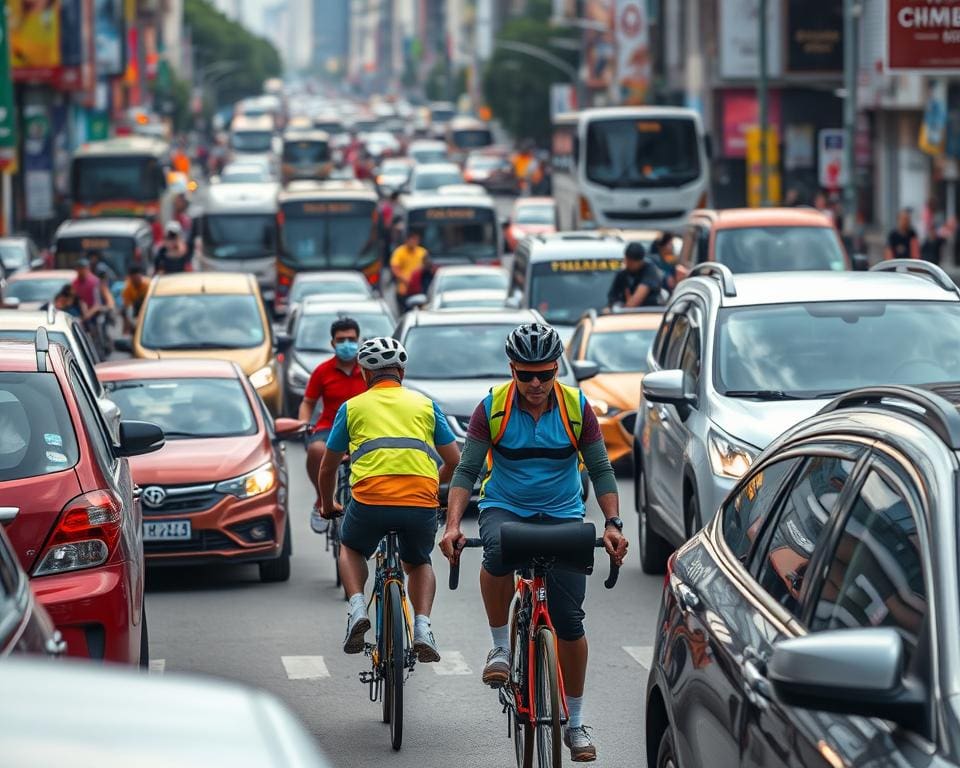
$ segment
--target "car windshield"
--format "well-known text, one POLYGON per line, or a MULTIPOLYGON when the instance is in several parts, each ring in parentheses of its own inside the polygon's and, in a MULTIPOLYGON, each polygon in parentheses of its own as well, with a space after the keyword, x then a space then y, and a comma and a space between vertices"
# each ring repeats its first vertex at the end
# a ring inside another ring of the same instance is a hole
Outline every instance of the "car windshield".
POLYGON ((271 150, 272 146, 272 133, 268 131, 242 131, 231 134, 231 145, 233 149, 239 152, 267 152, 271 150))
POLYGON ((213 258, 228 259, 261 258, 270 256, 275 252, 276 234, 276 217, 270 214, 215 214, 202 217, 202 237, 205 249, 213 258))
MULTIPOLYGON (((509 362, 504 352, 505 340, 511 331, 515 329, 516 324, 491 323, 487 324, 456 324, 437 326, 415 326, 410 328, 403 342, 409 357, 405 376, 410 379, 452 380, 490 378, 507 380, 510 376, 509 362), (469 355, 462 354, 464 349, 469 349, 469 355)), ((560 375, 566 375, 566 368, 561 358, 560 365, 560 375)))
POLYGON ((357 268, 369 265, 377 256, 377 236, 376 219, 374 215, 375 204, 371 202, 314 204, 316 208, 331 208, 342 205, 346 213, 324 213, 307 211, 293 216, 285 207, 285 216, 282 228, 282 257, 284 262, 296 269, 342 269, 357 268))
POLYGON ((533 265, 528 306, 540 312, 549 323, 572 325, 588 310, 606 306, 608 293, 617 270, 622 269, 622 259, 584 259, 565 261, 545 262, 533 265))
POLYGON ((589 337, 585 358, 597 364, 601 372, 612 373, 646 373, 648 369, 647 364, 647 354, 658 330, 654 329, 636 329, 617 331, 594 332, 589 337))
POLYGON ((0 482, 10 481, 54 473, 69 469, 78 463, 79 456, 77 440, 62 392, 55 376, 33 372, 0 372, 0 482))
POLYGON ((60 237, 55 244, 55 267, 62 269, 74 268, 81 258, 85 258, 92 250, 100 253, 104 262, 120 280, 126 275, 130 265, 134 262, 138 248, 136 240, 132 237, 100 236, 88 237, 60 237))
POLYGON ((162 176, 159 160, 155 157, 132 156, 128 157, 88 157, 75 159, 71 171, 74 203, 89 204, 106 201, 123 201, 146 202, 157 200, 161 196, 160 183, 162 176))
POLYGON ((329 294, 346 294, 366 297, 371 295, 370 291, 365 284, 358 281, 348 280, 331 280, 327 281, 306 281, 295 283, 292 289, 290 298, 290 302, 300 302, 309 296, 329 294))
POLYGON ((518 224, 543 225, 554 225, 556 221, 556 212, 554 207, 550 205, 523 205, 516 208, 515 221, 518 224))
MULTIPOLYGON (((411 230, 419 233, 422 245, 434 259, 440 258, 470 261, 497 259, 497 235, 495 213, 491 208, 473 208, 437 208, 410 212, 408 224, 411 230)), ((472 287, 479 288, 475 283, 472 287)))
POLYGON ((327 352, 333 351, 330 345, 331 338, 330 329, 333 322, 340 317, 349 317, 355 319, 360 326, 361 338, 385 337, 393 335, 395 323, 389 316, 384 313, 343 311, 330 310, 330 312, 311 313, 302 316, 297 327, 294 345, 298 351, 327 352))
POLYGON ((409 164, 405 161, 397 162, 393 162, 387 161, 382 164, 380 170, 381 174, 391 176, 400 176, 405 177, 409 175, 411 169, 409 164))
POLYGON ((453 294, 450 296, 443 296, 439 301, 439 309, 485 308, 496 308, 505 306, 506 296, 500 298, 488 297, 478 298, 460 297, 453 294))
POLYGON ((846 259, 835 230, 828 227, 788 226, 784 227, 753 227, 718 230, 716 234, 716 261, 729 267, 733 272, 742 273, 776 271, 816 270, 842 271, 846 269, 846 259))
POLYGON ((508 280, 506 273, 493 270, 489 273, 461 274, 445 275, 441 272, 435 280, 436 284, 434 291, 438 293, 443 292, 465 290, 501 290, 506 291, 508 280))
POLYGON ((224 171, 219 177, 221 183, 261 183, 269 180, 266 175, 262 170, 254 169, 249 169, 245 170, 236 170, 224 171))
POLYGON ((0 243, 0 261, 6 268, 27 266, 28 254, 28 250, 25 243, 0 243))
POLYGON ((417 164, 426 164, 447 161, 446 151, 443 149, 420 149, 411 151, 411 155, 417 164))
POLYGON ((492 155, 473 155, 467 158, 466 167, 472 170, 493 170, 506 165, 506 161, 500 157, 492 155))
POLYGON ((453 132, 452 137, 454 145, 461 149, 469 149, 488 146, 493 143, 493 137, 489 129, 482 129, 460 130, 453 132))
POLYGON ((330 156, 328 145, 325 141, 306 140, 300 141, 285 141, 283 148, 283 161, 290 163, 319 163, 326 162, 330 156))
POLYGON ((264 343, 265 337, 264 321, 256 297, 248 294, 186 294, 170 296, 153 296, 147 301, 142 321, 141 344, 147 349, 174 350, 255 348, 264 343))
POLYGON ((52 301, 57 292, 69 282, 63 278, 43 278, 41 279, 24 279, 13 281, 7 284, 3 292, 4 298, 15 298, 22 302, 43 302, 52 301))
POLYGON ((613 119, 592 121, 588 126, 586 141, 586 176, 589 181, 610 188, 644 188, 674 186, 692 182, 700 176, 700 158, 698 137, 694 122, 688 119, 613 119))
POLYGON ((414 176, 413 191, 429 191, 436 190, 441 186, 462 184, 463 180, 462 175, 458 172, 453 170, 445 172, 419 173, 414 176))
POLYGON ((247 396, 240 381, 234 379, 212 378, 172 378, 105 382, 110 399, 116 403, 124 419, 151 422, 161 427, 167 439, 225 437, 257 434, 257 424, 247 396))
POLYGON ((960 380, 960 304, 951 302, 873 301, 823 302, 720 309, 716 343, 715 385, 720 394, 758 393, 760 397, 824 397, 867 385, 916 385, 960 380))

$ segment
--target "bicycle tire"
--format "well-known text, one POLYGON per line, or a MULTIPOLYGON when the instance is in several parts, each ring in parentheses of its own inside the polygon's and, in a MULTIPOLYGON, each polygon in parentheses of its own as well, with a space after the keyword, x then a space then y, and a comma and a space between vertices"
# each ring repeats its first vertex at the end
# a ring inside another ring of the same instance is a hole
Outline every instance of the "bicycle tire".
POLYGON ((332 552, 335 564, 335 584, 338 588, 342 586, 342 581, 339 563, 340 547, 339 519, 335 518, 330 521, 329 529, 332 547, 332 552))
POLYGON ((537 655, 535 668, 536 682, 535 690, 536 702, 536 714, 538 720, 550 719, 548 722, 538 722, 536 729, 537 762, 538 768, 562 768, 562 734, 557 652, 554 633, 547 627, 540 627, 537 633, 536 649, 537 655))
POLYGON ((400 750, 402 744, 403 726, 403 687, 405 668, 405 638, 404 615, 400 586, 394 581, 388 585, 387 596, 388 605, 387 614, 388 619, 385 625, 385 635, 387 639, 388 654, 384 661, 386 665, 387 685, 390 690, 390 721, 391 745, 394 751, 400 750))
MULTIPOLYGON (((527 641, 525 628, 519 625, 520 599, 515 599, 512 603, 509 622, 511 642, 510 655, 511 678, 509 682, 513 687, 515 700, 518 692, 526 691, 527 649, 527 641)), ((518 768, 532 768, 534 744, 533 727, 529 722, 522 721, 515 706, 510 715, 515 749, 515 755, 518 768)))
POLYGON ((382 712, 382 723, 390 723, 392 704, 390 698, 392 694, 392 686, 388 685, 387 676, 388 665, 387 660, 388 656, 387 633, 388 622, 387 611, 387 605, 388 595, 383 592, 377 602, 377 632, 378 664, 380 675, 380 681, 382 712))

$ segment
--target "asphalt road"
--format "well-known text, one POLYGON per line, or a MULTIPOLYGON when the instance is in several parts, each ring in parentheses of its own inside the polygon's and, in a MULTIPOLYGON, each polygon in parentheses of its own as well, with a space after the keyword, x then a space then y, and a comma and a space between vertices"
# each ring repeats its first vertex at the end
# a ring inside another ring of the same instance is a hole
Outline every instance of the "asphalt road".
MULTIPOLYGON (((334 583, 332 556, 324 551, 324 537, 313 534, 308 525, 312 496, 303 467, 304 450, 299 445, 289 445, 293 547, 292 577, 288 583, 262 585, 255 566, 155 570, 149 573, 147 603, 150 620, 150 649, 153 673, 189 672, 222 677, 263 688, 280 697, 299 715, 337 768, 359 768, 383 763, 398 768, 460 765, 471 768, 503 768, 514 763, 512 747, 495 693, 481 684, 479 676, 490 642, 478 588, 479 550, 470 550, 465 556, 459 592, 446 589, 447 564, 436 550, 439 588, 432 622, 443 658, 441 664, 419 664, 407 683, 403 750, 397 755, 390 749, 388 727, 379 722, 379 704, 371 703, 357 676, 365 668, 365 657, 343 655, 341 646, 345 625, 345 605, 334 583)), ((627 532, 633 547, 615 590, 605 591, 606 558, 598 553, 596 573, 588 581, 587 628, 591 651, 584 719, 591 725, 599 751, 598 766, 643 766, 643 698, 662 580, 641 574, 636 550, 637 518, 631 507, 629 481, 620 484, 627 532)), ((600 512, 591 500, 587 517, 599 522, 600 512)), ((475 535, 476 520, 468 520, 467 535, 475 535)))

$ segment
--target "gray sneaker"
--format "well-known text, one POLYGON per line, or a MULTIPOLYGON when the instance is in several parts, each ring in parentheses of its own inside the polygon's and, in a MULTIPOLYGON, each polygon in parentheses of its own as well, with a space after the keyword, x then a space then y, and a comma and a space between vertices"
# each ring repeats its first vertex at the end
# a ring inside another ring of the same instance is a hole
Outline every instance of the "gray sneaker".
POLYGON ((597 751, 588 732, 589 726, 583 726, 576 728, 566 727, 564 734, 564 744, 569 747, 572 761, 577 762, 589 762, 596 761, 597 751))
POLYGON ((329 525, 329 521, 321 516, 318 504, 315 504, 311 512, 310 521, 311 527, 314 532, 318 534, 323 534, 327 532, 329 525))
POLYGON ((424 663, 439 662, 441 657, 437 648, 434 636, 431 630, 427 629, 421 631, 415 628, 413 647, 419 662, 424 663))
POLYGON ((482 674, 482 680, 485 685, 496 688, 501 687, 507 683, 510 673, 510 655, 508 649, 501 647, 494 647, 489 653, 482 674))
POLYGON ((348 654, 358 654, 364 651, 365 643, 365 633, 371 628, 371 623, 365 610, 352 613, 348 616, 347 631, 343 646, 344 652, 348 654))

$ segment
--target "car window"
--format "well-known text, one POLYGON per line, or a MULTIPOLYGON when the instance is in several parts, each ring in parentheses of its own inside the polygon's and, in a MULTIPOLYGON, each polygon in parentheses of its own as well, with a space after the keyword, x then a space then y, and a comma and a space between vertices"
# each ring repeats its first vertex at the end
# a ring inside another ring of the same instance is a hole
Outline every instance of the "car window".
POLYGON ((759 568, 758 580, 762 588, 792 614, 799 615, 801 597, 809 564, 830 516, 854 467, 854 460, 828 456, 815 456, 809 459, 783 498, 775 525, 765 545, 763 560, 756 564, 759 568))
POLYGON ((682 313, 678 313, 671 328, 668 340, 666 346, 666 351, 664 359, 664 369, 671 370, 677 369, 680 365, 682 355, 687 334, 690 327, 690 321, 688 316, 682 313))
POLYGON ((111 474, 115 459, 112 451, 111 444, 102 421, 98 407, 91 400, 81 374, 75 363, 71 363, 69 373, 72 388, 75 394, 84 427, 88 437, 93 445, 97 460, 105 474, 111 474))
MULTIPOLYGON (((13 557, 11 548, 7 539, 0 534, 0 607, 5 597, 15 596, 19 587, 20 575, 17 563, 13 557)), ((2 622, 4 612, 1 606, 0 608, 0 622, 2 622)))
POLYGON ((710 230, 706 227, 696 227, 697 247, 697 262, 701 263, 709 260, 709 252, 710 230))
POLYGON ((679 368, 691 376, 695 381, 699 381, 701 361, 701 344, 700 329, 695 325, 691 325, 690 330, 686 337, 682 351, 679 364, 679 368))
POLYGON ((695 247, 697 243, 697 228, 691 224, 687 229, 684 235, 680 256, 681 263, 693 265, 696 261, 695 247))
POLYGON ((760 534, 764 523, 771 510, 785 481, 802 459, 794 458, 773 463, 750 476, 746 482, 740 485, 740 489, 727 500, 722 511, 722 531, 725 542, 735 557, 742 563, 746 564, 753 546, 760 534))
POLYGON ((585 323, 581 322, 577 327, 569 343, 569 356, 571 360, 581 360, 581 350, 585 328, 585 323))
POLYGON ((102 391, 102 387, 96 375, 94 366, 97 361, 97 354, 86 333, 79 324, 72 323, 70 327, 76 343, 70 348, 76 351, 75 358, 89 384, 94 390, 97 395, 102 391))
POLYGON ((909 654, 916 649, 922 624, 927 611, 927 598, 918 530, 911 506, 898 484, 875 470, 869 473, 853 503, 832 556, 828 561, 830 565, 811 619, 811 630, 820 630, 867 627, 893 627, 901 633, 909 654))

